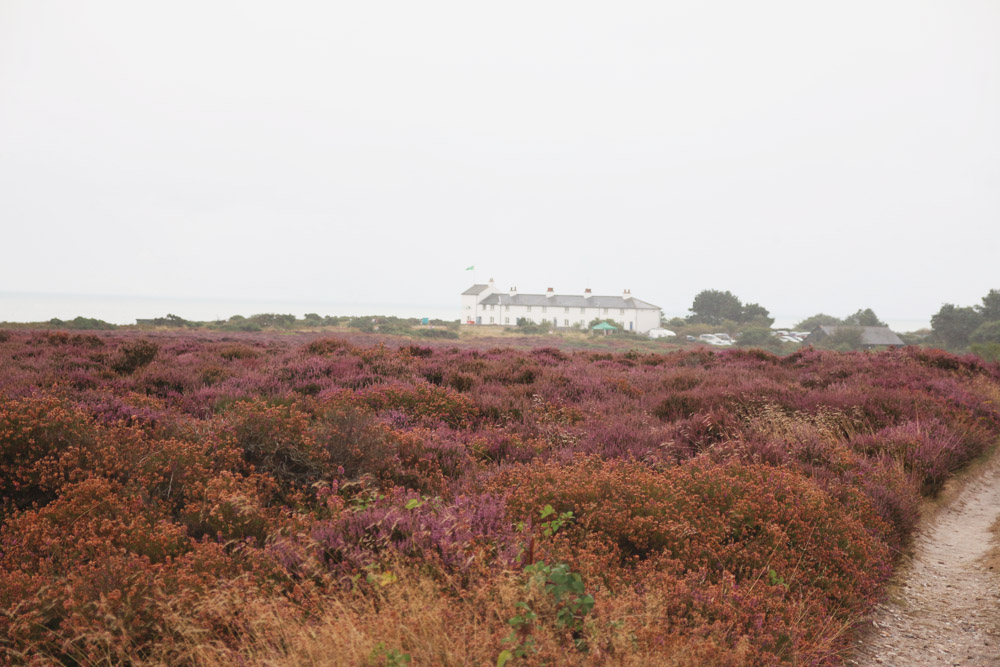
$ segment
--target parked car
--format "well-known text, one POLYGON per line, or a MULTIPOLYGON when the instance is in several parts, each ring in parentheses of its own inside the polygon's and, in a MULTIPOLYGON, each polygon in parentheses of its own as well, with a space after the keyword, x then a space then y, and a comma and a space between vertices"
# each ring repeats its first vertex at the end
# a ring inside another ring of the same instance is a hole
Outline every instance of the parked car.
POLYGON ((729 346, 733 344, 732 341, 727 341, 720 338, 714 334, 703 334, 699 336, 699 340, 704 343, 716 346, 729 346))
POLYGON ((649 338, 667 338, 675 336, 675 332, 669 330, 664 328, 652 328, 648 333, 649 338))

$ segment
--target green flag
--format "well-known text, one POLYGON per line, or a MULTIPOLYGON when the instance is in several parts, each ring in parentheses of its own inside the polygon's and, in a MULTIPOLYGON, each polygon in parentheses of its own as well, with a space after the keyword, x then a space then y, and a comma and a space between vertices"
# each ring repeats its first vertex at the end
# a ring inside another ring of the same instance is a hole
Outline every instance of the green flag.
POLYGON ((475 268, 474 266, 470 266, 465 269, 467 271, 474 270, 475 268))

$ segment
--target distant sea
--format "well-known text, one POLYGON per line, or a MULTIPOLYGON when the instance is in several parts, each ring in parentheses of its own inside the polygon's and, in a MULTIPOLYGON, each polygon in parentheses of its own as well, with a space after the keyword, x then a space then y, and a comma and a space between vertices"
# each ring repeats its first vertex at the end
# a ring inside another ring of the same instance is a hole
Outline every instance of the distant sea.
POLYGON ((46 322, 54 318, 69 320, 79 316, 98 319, 117 324, 135 324, 137 319, 149 319, 172 314, 193 321, 225 320, 234 315, 247 316, 264 313, 293 314, 300 318, 307 313, 315 313, 321 316, 360 316, 375 315, 455 320, 459 319, 460 309, 456 299, 455 305, 435 305, 419 306, 404 304, 348 303, 271 299, 194 299, 127 296, 14 293, 0 293, 0 322, 46 322))

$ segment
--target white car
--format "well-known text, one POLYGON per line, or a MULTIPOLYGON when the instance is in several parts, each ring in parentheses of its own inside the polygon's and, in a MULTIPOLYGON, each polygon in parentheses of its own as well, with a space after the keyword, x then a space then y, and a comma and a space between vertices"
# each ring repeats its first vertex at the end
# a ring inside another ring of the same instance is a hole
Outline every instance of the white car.
POLYGON ((727 341, 720 338, 714 334, 703 334, 699 336, 699 340, 704 343, 715 346, 729 346, 733 344, 731 341, 727 341))
POLYGON ((664 328, 652 328, 648 333, 649 338, 664 338, 673 337, 677 334, 674 332, 664 328))

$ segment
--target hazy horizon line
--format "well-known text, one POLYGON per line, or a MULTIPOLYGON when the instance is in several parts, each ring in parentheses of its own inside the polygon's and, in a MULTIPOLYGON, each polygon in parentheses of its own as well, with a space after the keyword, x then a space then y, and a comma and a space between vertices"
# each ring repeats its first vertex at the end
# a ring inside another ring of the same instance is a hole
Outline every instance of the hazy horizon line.
MULTIPOLYGON (((106 312, 77 313, 71 317, 88 317, 127 326, 139 319, 150 319, 172 314, 194 321, 217 321, 237 315, 249 316, 269 312, 278 313, 286 307, 291 310, 314 311, 323 307, 335 308, 339 313, 316 313, 323 315, 350 316, 387 316, 414 317, 417 310, 430 311, 422 315, 437 319, 461 319, 459 304, 346 301, 284 297, 227 297, 213 296, 191 297, 130 294, 100 294, 68 292, 46 292, 0 291, 0 298, 52 300, 61 299, 66 302, 93 300, 122 303, 130 301, 162 304, 180 312, 144 313, 139 309, 119 310, 113 314, 106 312), (223 317, 221 312, 210 317, 204 312, 195 314, 185 313, 178 306, 186 303, 198 306, 197 310, 212 306, 240 311, 240 306, 268 306, 251 312, 234 312, 223 317), (410 311, 403 315, 399 311, 410 311)), ((876 313, 893 328, 902 331, 913 331, 929 327, 931 315, 899 317, 876 313)), ((16 323, 46 322, 52 319, 67 319, 59 314, 42 315, 37 307, 33 315, 28 315, 26 310, 6 317, 0 305, 0 321, 16 323)), ((805 314, 770 313, 775 320, 774 327, 787 328, 823 310, 805 314)), ((688 316, 690 312, 660 307, 665 319, 688 316)), ((85 306, 94 304, 83 304, 82 310, 91 310, 85 306)), ((69 305, 63 303, 64 314, 69 305)), ((101 307, 94 307, 94 311, 102 311, 101 307)))

